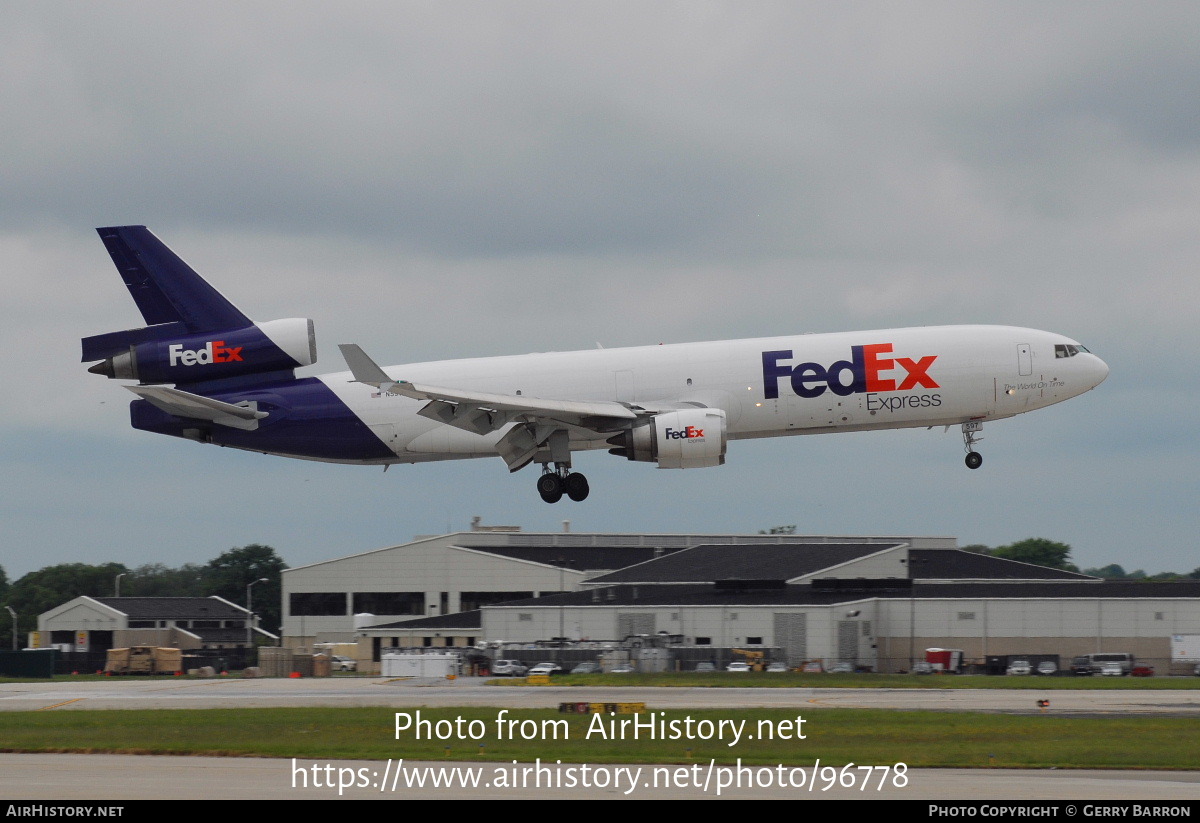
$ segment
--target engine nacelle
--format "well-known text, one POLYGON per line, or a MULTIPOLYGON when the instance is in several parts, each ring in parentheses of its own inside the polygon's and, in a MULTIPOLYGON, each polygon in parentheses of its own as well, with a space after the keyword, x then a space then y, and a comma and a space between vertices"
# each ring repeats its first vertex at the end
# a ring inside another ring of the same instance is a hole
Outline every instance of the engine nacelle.
POLYGON ((724 465, 727 444, 726 415, 722 409, 699 408, 660 413, 645 422, 608 440, 615 447, 610 453, 636 461, 657 462, 659 468, 697 468, 724 465))
MULTIPOLYGON (((243 375, 293 369, 317 362, 313 320, 301 318, 291 318, 250 325, 241 329, 135 340, 154 328, 104 336, 117 337, 128 334, 130 342, 126 350, 113 354, 88 370, 94 373, 103 374, 111 378, 135 379, 145 384, 166 383, 188 384, 243 375)), ((84 341, 86 358, 90 339, 84 341)))

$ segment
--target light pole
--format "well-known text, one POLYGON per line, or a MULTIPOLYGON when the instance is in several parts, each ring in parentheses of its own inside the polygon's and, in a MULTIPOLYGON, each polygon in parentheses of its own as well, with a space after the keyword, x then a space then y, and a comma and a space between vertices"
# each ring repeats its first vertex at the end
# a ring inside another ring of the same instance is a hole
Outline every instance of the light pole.
POLYGON ((248 649, 252 647, 252 624, 253 620, 252 599, 252 586, 262 582, 269 582, 269 578, 260 578, 250 582, 246 587, 247 618, 246 623, 246 645, 248 649))
POLYGON ((559 649, 558 660, 559 665, 562 665, 562 658, 564 641, 563 636, 565 631, 564 622, 564 607, 562 602, 562 598, 564 585, 564 567, 566 560, 560 557, 558 563, 559 569, 559 640, 558 645, 559 649))
POLYGON ((11 616, 12 622, 12 651, 17 651, 18 626, 17 623, 17 615, 11 606, 4 606, 11 616))
POLYGON ((914 558, 910 549, 908 557, 908 567, 910 590, 909 653, 909 660, 908 671, 912 673, 915 662, 915 617, 916 583, 917 571, 915 567, 924 562, 924 558, 914 558))
POLYGON ((127 573, 118 573, 115 578, 115 597, 120 599, 121 593, 120 595, 121 580, 127 573))

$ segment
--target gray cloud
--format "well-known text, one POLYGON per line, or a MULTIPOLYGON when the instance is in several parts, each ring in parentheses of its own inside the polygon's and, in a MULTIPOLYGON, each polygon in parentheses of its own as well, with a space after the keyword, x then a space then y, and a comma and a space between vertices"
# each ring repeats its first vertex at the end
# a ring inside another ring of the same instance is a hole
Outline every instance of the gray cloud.
MULTIPOLYGON (((293 563, 410 536, 349 526, 398 509, 411 533, 463 526, 472 514, 549 529, 569 515, 581 529, 750 529, 799 520, 807 531, 954 532, 969 541, 1014 541, 1035 532, 1076 543, 1089 562, 1190 570, 1186 536, 1196 524, 1179 490, 1196 489, 1196 415, 1190 407, 1200 251, 1200 136, 1192 81, 1200 68, 1194 4, 728 3, 254 3, 73 5, 14 2, 0 34, 0 140, 0 255, 6 298, 0 306, 0 337, 11 390, 0 401, 6 428, 4 518, 15 538, 47 557, 98 561, 159 551, 158 529, 189 535, 164 562, 204 559, 231 544, 274 538, 293 563), (144 222, 254 317, 314 316, 324 370, 342 368, 334 344, 354 340, 389 363, 526 351, 935 323, 996 322, 1059 329, 1098 349, 1114 370, 1100 391, 1058 409, 990 427, 986 470, 963 479, 955 437, 918 431, 735 444, 728 467, 708 473, 655 472, 588 455, 597 498, 567 514, 533 499, 530 479, 484 461, 375 474, 201 449, 128 431, 123 390, 81 371, 78 337, 141 324, 91 226, 144 222), (254 510, 212 520, 230 482, 254 510), (119 521, 131 498, 143 498, 144 522, 119 521), (1130 556, 1144 540, 1156 545, 1154 557, 1130 556), (80 546, 78 530, 107 537, 80 546), (852 491, 871 489, 866 512, 852 491)), ((0 557, 11 571, 36 560, 0 557)))

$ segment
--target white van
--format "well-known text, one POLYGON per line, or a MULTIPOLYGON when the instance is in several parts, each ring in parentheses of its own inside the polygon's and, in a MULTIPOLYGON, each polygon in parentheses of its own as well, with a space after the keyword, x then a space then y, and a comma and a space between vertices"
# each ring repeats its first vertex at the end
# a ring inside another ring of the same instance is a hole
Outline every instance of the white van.
POLYGON ((1114 666, 1119 667, 1121 676, 1128 676, 1136 664, 1134 655, 1127 653, 1111 653, 1095 653, 1082 656, 1087 658, 1088 664, 1094 674, 1111 674, 1114 666), (1103 671, 1107 666, 1108 672, 1103 671))
POLYGON ((492 674, 496 676, 524 676, 527 672, 527 668, 520 660, 503 659, 494 661, 492 668, 492 674))

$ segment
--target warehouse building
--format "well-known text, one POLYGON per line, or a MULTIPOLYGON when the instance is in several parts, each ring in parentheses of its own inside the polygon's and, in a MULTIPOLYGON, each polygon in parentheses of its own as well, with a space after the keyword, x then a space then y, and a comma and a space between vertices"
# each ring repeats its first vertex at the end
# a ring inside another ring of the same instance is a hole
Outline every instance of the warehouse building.
POLYGON ((578 589, 585 581, 702 545, 726 546, 730 552, 754 545, 812 545, 816 543, 853 541, 880 546, 902 544, 933 548, 954 548, 954 538, 893 537, 855 538, 782 535, 720 535, 480 532, 472 531, 418 539, 410 543, 285 570, 282 584, 284 645, 300 649, 316 643, 353 642, 368 627, 469 612, 497 603, 533 599, 578 589))
POLYGON ((1200 633, 1200 581, 1153 583, 1111 581, 958 550, 952 538, 749 535, 482 534, 473 532, 446 535, 284 572, 285 643, 300 647, 314 642, 357 641, 362 661, 376 660, 390 648, 492 646, 511 648, 573 644, 583 648, 613 648, 633 644, 671 645, 680 660, 728 660, 730 648, 761 647, 794 665, 805 661, 842 662, 877 671, 908 671, 929 647, 956 648, 980 664, 1019 655, 1056 660, 1065 668, 1074 655, 1110 651, 1127 652, 1167 673, 1172 635, 1200 633))

